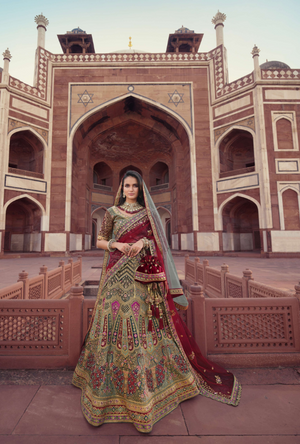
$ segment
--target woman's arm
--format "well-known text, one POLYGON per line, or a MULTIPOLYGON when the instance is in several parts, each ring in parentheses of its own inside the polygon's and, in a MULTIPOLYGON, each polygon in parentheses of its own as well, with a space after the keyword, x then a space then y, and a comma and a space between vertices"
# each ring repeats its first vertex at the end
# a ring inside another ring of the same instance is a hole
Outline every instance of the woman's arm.
MULTIPOLYGON (((110 244, 110 248, 115 249, 117 249, 124 254, 130 257, 133 257, 137 255, 140 251, 143 248, 144 244, 143 240, 141 239, 131 246, 130 245, 126 243, 116 242, 111 242, 110 244)), ((108 244, 109 242, 105 240, 98 240, 97 243, 97 248, 108 250, 108 244)))

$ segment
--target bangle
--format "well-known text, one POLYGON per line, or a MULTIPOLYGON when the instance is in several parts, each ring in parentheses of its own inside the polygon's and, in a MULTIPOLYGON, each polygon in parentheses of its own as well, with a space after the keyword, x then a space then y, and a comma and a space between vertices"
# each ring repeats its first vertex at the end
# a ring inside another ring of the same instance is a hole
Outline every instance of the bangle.
POLYGON ((108 241, 108 243, 107 248, 109 252, 113 252, 116 248, 112 248, 111 244, 116 241, 114 240, 116 239, 112 239, 108 241))
POLYGON ((145 238, 142 238, 143 243, 143 247, 144 249, 148 249, 150 248, 150 244, 148 239, 144 237, 145 238))

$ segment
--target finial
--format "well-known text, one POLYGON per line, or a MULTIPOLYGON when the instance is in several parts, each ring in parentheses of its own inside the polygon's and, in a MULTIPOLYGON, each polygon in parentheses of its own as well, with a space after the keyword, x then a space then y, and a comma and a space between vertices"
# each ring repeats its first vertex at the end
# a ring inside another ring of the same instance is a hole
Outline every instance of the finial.
POLYGON ((45 27, 46 28, 49 24, 49 20, 41 13, 40 15, 36 15, 34 19, 34 21, 38 24, 36 25, 41 25, 45 27))
POLYGON ((260 50, 255 43, 251 53, 253 57, 257 55, 258 57, 260 50))
POLYGON ((128 45, 131 50, 132 47, 133 46, 131 41, 131 37, 129 37, 129 44, 128 45))
POLYGON ((3 54, 3 59, 6 59, 10 61, 12 57, 12 56, 8 48, 3 52, 2 56, 3 54))
POLYGON ((222 13, 218 10, 217 14, 213 17, 212 22, 215 25, 222 23, 226 20, 226 14, 222 13))

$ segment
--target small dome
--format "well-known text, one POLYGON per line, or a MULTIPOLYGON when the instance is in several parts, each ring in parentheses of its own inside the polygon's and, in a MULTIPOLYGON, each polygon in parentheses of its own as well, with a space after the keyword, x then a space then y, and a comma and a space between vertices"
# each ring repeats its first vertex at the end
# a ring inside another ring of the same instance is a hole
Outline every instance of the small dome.
POLYGON ((86 34, 86 32, 82 30, 82 29, 78 27, 78 28, 71 29, 73 30, 69 33, 76 34, 86 34))
POLYGON ((175 31, 176 35, 178 33, 182 34, 189 33, 194 33, 194 31, 189 29, 186 26, 185 28, 182 24, 182 27, 175 31))
POLYGON ((125 54, 142 53, 146 53, 146 51, 140 50, 129 48, 128 49, 113 51, 112 54, 125 54))
POLYGON ((268 61, 260 65, 260 68, 263 69, 290 69, 290 67, 286 64, 282 62, 278 61, 268 61))

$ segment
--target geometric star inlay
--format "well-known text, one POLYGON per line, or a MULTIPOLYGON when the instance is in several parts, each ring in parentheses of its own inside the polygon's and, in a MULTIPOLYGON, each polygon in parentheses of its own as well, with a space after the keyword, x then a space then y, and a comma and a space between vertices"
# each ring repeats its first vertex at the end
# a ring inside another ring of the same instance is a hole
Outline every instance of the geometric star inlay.
POLYGON ((176 90, 172 93, 168 93, 170 99, 169 99, 168 103, 172 103, 177 107, 179 103, 184 103, 183 99, 182 98, 184 94, 185 93, 178 93, 178 91, 176 90))
POLYGON ((93 102, 92 98, 94 94, 89 94, 86 89, 83 94, 77 94, 79 98, 79 99, 77 103, 84 103, 82 104, 86 107, 88 104, 89 103, 93 103, 93 102))

